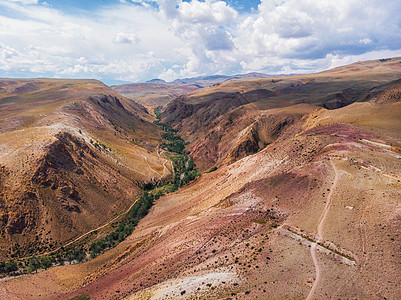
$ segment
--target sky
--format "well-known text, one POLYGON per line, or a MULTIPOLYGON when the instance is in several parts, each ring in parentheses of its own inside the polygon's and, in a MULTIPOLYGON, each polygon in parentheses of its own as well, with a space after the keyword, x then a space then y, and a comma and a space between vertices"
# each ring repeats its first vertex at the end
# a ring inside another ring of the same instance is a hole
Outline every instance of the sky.
POLYGON ((108 84, 123 82, 142 82, 155 78, 171 81, 178 78, 214 75, 229 75, 259 72, 270 74, 280 74, 311 73, 362 60, 401 56, 401 0, 225 0, 45 0, 0 0, 0 77, 96 78, 108 84))

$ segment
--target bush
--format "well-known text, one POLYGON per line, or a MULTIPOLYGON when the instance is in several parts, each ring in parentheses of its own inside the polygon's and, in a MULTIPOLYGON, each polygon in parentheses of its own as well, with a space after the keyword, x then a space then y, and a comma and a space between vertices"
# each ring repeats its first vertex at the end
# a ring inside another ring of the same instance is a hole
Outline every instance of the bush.
POLYGON ((11 273, 17 271, 18 269, 17 263, 14 261, 12 260, 5 263, 5 272, 7 273, 11 273))
POLYGON ((45 256, 46 257, 42 257, 40 262, 40 266, 41 265, 43 269, 47 269, 51 267, 52 265, 51 259, 49 257, 45 256))
POLYGON ((170 152, 172 152, 180 154, 184 154, 185 148, 185 142, 181 140, 176 140, 169 143, 162 143, 161 146, 163 148, 170 152))
POLYGON ((28 271, 31 272, 37 271, 37 269, 39 269, 41 265, 39 261, 36 257, 33 257, 28 260, 28 271))
POLYGON ((215 167, 213 167, 207 172, 210 173, 216 171, 218 169, 215 165, 215 167))
POLYGON ((153 183, 149 182, 147 183, 146 183, 142 185, 142 189, 146 191, 149 191, 155 188, 155 185, 153 183))

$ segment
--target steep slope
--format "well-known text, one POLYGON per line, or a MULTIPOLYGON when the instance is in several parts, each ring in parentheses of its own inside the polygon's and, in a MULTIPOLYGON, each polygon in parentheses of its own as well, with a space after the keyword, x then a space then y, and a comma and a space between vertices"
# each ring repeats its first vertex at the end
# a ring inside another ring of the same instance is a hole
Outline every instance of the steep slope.
MULTIPOLYGON (((256 152, 272 141, 272 137, 276 138, 283 132, 288 125, 300 119, 306 113, 311 110, 303 109, 291 115, 284 111, 280 117, 279 109, 298 104, 305 104, 332 109, 343 107, 357 101, 367 101, 399 80, 401 72, 401 59, 396 58, 389 60, 360 63, 341 68, 341 72, 337 69, 321 73, 288 77, 266 78, 247 80, 232 80, 215 87, 199 90, 180 97, 172 101, 163 109, 163 121, 176 127, 180 133, 190 144, 189 148, 197 164, 201 169, 205 170, 216 164, 226 163, 256 152), (269 112, 267 117, 265 111, 275 109, 275 118, 269 112)), ((304 108, 308 106, 299 106, 304 108)))
POLYGON ((142 106, 132 102, 114 92, 100 82, 93 81, 52 80, 41 79, 39 80, 1 80, 0 84, 3 92, 0 99, 0 215, 0 226, 3 233, 0 239, 0 254, 2 258, 12 257, 46 251, 61 246, 70 240, 102 224, 128 208, 135 200, 140 192, 140 182, 162 179, 164 160, 158 156, 159 133, 157 127, 147 121, 150 117, 142 106))
POLYGON ((58 268, 2 283, 1 287, 17 299, 22 297, 67 298, 89 294, 92 299, 111 299, 127 297, 131 299, 168 298, 180 299, 199 298, 219 299, 235 296, 242 299, 305 298, 313 291, 312 298, 342 298, 347 297, 377 299, 395 299, 400 292, 399 261, 401 198, 400 190, 401 102, 377 103, 372 102, 356 103, 337 110, 317 109, 305 114, 302 122, 293 123, 291 133, 274 141, 263 150, 210 173, 205 174, 179 192, 160 198, 149 215, 143 219, 131 237, 112 251, 85 264, 58 268), (65 296, 65 288, 77 290, 65 296))
MULTIPOLYGON (((179 191, 160 198, 146 217, 142 219, 130 237, 115 248, 83 264, 63 266, 17 278, 3 280, 0 284, 0 295, 10 299, 72 299, 76 297, 95 299, 316 299, 396 299, 401 292, 400 265, 401 221, 401 100, 399 96, 399 85, 395 73, 389 73, 384 76, 379 72, 375 83, 373 72, 367 81, 341 79, 336 87, 336 79, 329 79, 326 93, 320 84, 304 89, 308 99, 321 99, 345 86, 362 89, 363 93, 351 104, 335 109, 295 101, 289 96, 282 102, 271 101, 279 92, 279 88, 257 94, 267 98, 252 101, 244 96, 245 92, 219 91, 218 98, 213 92, 204 98, 185 95, 184 110, 177 106, 177 116, 186 116, 177 122, 171 121, 182 133, 191 129, 191 135, 186 136, 192 147, 200 141, 213 157, 221 154, 219 168, 202 175, 179 191), (219 130, 220 138, 198 141, 192 136, 203 138, 209 130, 219 130), (214 152, 208 147, 214 140, 217 146, 214 152), (207 113, 207 105, 213 108, 211 118, 207 113)), ((206 161, 206 156, 199 156, 197 161, 206 161)), ((202 153, 203 149, 195 149, 192 153, 202 153)), ((284 83, 280 86, 285 90, 289 83, 284 83)), ((301 95, 300 91, 288 93, 301 95)))

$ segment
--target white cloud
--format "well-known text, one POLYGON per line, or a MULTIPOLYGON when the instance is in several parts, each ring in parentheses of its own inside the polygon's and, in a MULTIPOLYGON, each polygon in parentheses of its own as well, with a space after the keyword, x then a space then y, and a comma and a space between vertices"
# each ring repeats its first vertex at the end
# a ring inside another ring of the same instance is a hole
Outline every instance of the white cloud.
POLYGON ((109 78, 131 81, 146 80, 157 77, 167 80, 183 77, 216 74, 228 74, 258 71, 273 73, 295 73, 315 71, 368 57, 373 58, 401 55, 401 24, 396 16, 401 15, 401 3, 397 0, 387 0, 385 6, 380 0, 318 0, 262 0, 256 12, 243 16, 223 1, 213 0, 183 2, 179 0, 120 0, 121 3, 76 16, 42 5, 25 5, 40 3, 33 0, 0 0, 0 76, 5 77, 32 71, 32 76, 49 76, 109 78))
POLYGON ((171 69, 169 69, 165 71, 161 74, 160 73, 159 78, 164 80, 168 82, 172 81, 178 78, 180 76, 174 70, 170 68, 171 69))
POLYGON ((233 21, 237 18, 237 12, 232 8, 222 1, 218 1, 206 0, 205 2, 201 2, 197 0, 193 0, 190 2, 182 2, 178 9, 181 20, 188 23, 196 23, 222 25, 229 23, 233 21))
POLYGON ((372 44, 373 42, 371 39, 367 38, 362 38, 364 39, 361 39, 360 38, 359 43, 366 45, 372 44))
POLYGON ((336 1, 322 0, 317 1, 309 0, 262 0, 258 13, 243 20, 238 26, 234 42, 241 53, 241 66, 253 69, 257 68, 272 69, 272 64, 268 61, 274 61, 284 65, 289 59, 295 67, 301 67, 301 62, 329 57, 348 57, 379 50, 401 50, 401 24, 395 16, 401 12, 401 3, 397 1, 387 1, 385 6, 382 1, 374 0, 367 1, 357 0, 340 0, 336 1))
POLYGON ((204 38, 205 42, 205 45, 208 50, 232 50, 234 46, 231 36, 224 30, 219 29, 210 33, 204 38))
POLYGON ((134 34, 130 33, 126 33, 120 32, 121 33, 117 33, 114 39, 114 42, 122 44, 129 44, 138 43, 139 41, 139 40, 134 34))

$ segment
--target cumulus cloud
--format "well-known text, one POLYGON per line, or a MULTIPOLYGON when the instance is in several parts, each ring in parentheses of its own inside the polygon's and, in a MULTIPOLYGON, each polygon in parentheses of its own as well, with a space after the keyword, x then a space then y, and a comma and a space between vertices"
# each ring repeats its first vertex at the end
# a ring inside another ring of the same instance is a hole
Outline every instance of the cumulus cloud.
POLYGON ((367 38, 362 38, 364 39, 361 39, 360 38, 359 43, 366 45, 372 44, 373 42, 371 39, 367 38))
POLYGON ((139 41, 139 40, 134 34, 130 33, 126 33, 120 32, 121 33, 117 33, 114 39, 115 44, 116 43, 125 44, 129 44, 138 43, 139 41))
POLYGON ((300 61, 315 60, 333 57, 342 57, 353 56, 377 50, 401 50, 401 36, 400 23, 394 16, 401 12, 401 3, 397 1, 387 1, 385 6, 381 1, 341 0, 335 2, 327 0, 314 1, 310 0, 263 0, 258 8, 258 13, 243 20, 238 26, 236 37, 234 42, 240 51, 243 58, 242 63, 244 67, 254 68, 260 65, 265 65, 266 69, 270 68, 268 61, 274 61, 284 65, 290 60, 292 64, 301 66, 300 61))
POLYGON ((232 50, 234 46, 234 45, 230 36, 226 31, 220 29, 208 34, 205 38, 205 45, 208 50, 232 50))
POLYGON ((188 23, 196 23, 222 25, 232 22, 237 16, 237 12, 232 8, 222 1, 218 1, 206 0, 205 2, 201 2, 197 0, 193 0, 190 2, 181 2, 178 8, 180 19, 181 20, 188 23))
POLYGON ((257 10, 251 13, 240 13, 226 2, 218 0, 193 1, 171 0, 121 0, 114 5, 74 15, 43 5, 36 0, 0 0, 0 77, 24 74, 36 76, 91 77, 102 79, 116 79, 128 81, 146 80, 157 77, 168 80, 183 77, 216 74, 230 74, 257 71, 272 73, 298 73, 315 71, 362 59, 401 55, 401 24, 396 16, 401 15, 401 3, 397 0, 388 0, 385 5, 380 0, 318 0, 262 0, 257 10))

